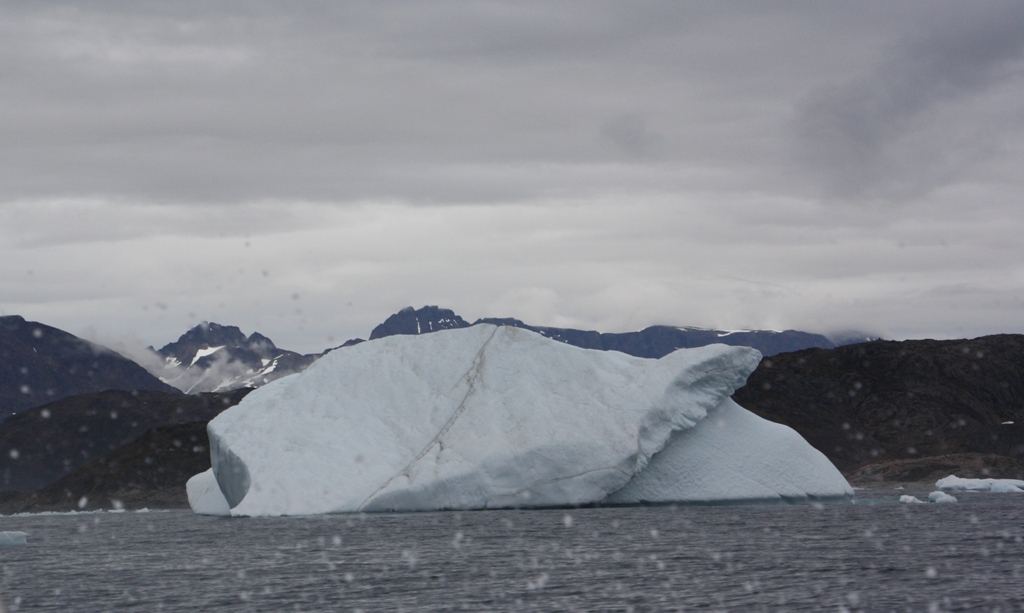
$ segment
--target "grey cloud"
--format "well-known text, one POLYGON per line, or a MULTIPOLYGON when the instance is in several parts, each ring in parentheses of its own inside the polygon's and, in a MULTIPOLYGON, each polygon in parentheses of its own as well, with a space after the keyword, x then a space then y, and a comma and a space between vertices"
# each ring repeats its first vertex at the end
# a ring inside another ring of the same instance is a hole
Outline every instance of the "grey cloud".
POLYGON ((652 133, 648 127, 646 117, 639 114, 622 114, 605 121, 601 129, 601 135, 611 141, 627 158, 642 158, 653 154, 658 144, 657 134, 652 133))
POLYGON ((823 175, 829 189, 841 197, 906 195, 931 189, 950 180, 965 166, 974 164, 998 149, 999 127, 985 125, 984 111, 957 109, 952 113, 943 113, 943 105, 969 105, 999 84, 1024 85, 1024 4, 985 5, 986 11, 973 4, 959 4, 959 10, 940 12, 940 18, 931 22, 925 18, 922 30, 905 43, 893 45, 868 76, 823 87, 810 93, 798 107, 795 126, 799 141, 801 159, 823 175), (955 137, 966 130, 970 133, 969 146, 955 137))
POLYGON ((369 332, 383 317, 406 305, 441 304, 473 317, 511 315, 539 323, 621 331, 657 323, 729 327, 870 328, 903 335, 1020 330, 1020 171, 1024 146, 1024 84, 1020 79, 1019 8, 987 1, 686 3, 668 2, 120 2, 0 4, 0 205, 0 308, 71 330, 129 331, 159 346, 204 319, 266 333, 284 348, 314 351, 369 332), (959 284, 972 289, 951 299, 928 291, 959 284), (826 206, 838 194, 863 206, 826 206))
MULTIPOLYGON (((0 200, 60 196, 118 197, 159 202, 234 202, 275 197, 347 202, 370 198, 430 202, 512 200, 588 188, 587 169, 639 156, 681 164, 749 164, 763 141, 757 115, 742 115, 742 103, 730 117, 713 117, 724 105, 707 106, 701 96, 716 79, 741 79, 762 67, 736 59, 748 51, 729 49, 728 42, 754 27, 770 9, 722 10, 665 3, 520 3, 316 3, 285 8, 275 3, 91 4, 72 9, 59 5, 20 5, 3 9, 0 61, 6 76, 0 87, 5 104, 0 109, 0 200), (560 165, 585 179, 573 185, 557 178, 527 180, 499 171, 560 165), (475 170, 490 164, 486 179, 475 170)), ((786 41, 790 16, 766 23, 767 38, 786 41)), ((797 43, 778 50, 783 58, 800 53, 797 43)), ((620 190, 650 179, 635 174, 620 190)))

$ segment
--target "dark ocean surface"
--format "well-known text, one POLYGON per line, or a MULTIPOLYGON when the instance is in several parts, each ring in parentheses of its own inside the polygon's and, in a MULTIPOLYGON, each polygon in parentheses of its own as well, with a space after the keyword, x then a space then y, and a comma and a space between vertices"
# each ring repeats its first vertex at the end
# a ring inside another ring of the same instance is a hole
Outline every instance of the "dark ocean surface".
MULTIPOLYGON (((28 546, 0 548, 0 595, 8 611, 622 611, 730 610, 835 611, 1024 611, 1024 494, 956 493, 958 504, 905 505, 895 502, 902 491, 860 492, 856 504, 597 508, 227 519, 197 516, 188 511, 0 517, 0 530, 28 532, 28 546)), ((910 492, 924 499, 928 491, 910 492)))

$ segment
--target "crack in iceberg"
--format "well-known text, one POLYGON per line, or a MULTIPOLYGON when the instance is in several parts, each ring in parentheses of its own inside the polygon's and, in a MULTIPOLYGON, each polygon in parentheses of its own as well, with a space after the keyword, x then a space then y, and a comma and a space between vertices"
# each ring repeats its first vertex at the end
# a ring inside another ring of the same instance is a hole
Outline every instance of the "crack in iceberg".
MULTIPOLYGON (((440 443, 443 436, 449 431, 456 421, 466 409, 466 403, 475 389, 476 382, 480 375, 480 369, 483 364, 485 351, 492 340, 500 329, 496 327, 481 346, 470 367, 459 381, 468 380, 467 391, 454 411, 427 445, 401 470, 390 478, 359 505, 361 510, 379 494, 384 491, 397 479, 402 476, 410 477, 410 469, 430 451, 435 445, 440 443)), ((443 443, 440 450, 443 451, 443 443)))
POLYGON ((490 507, 493 502, 498 501, 504 498, 515 497, 521 497, 525 493, 537 488, 579 478, 590 474, 607 471, 612 471, 620 473, 628 478, 632 477, 633 474, 616 466, 606 466, 582 471, 576 474, 545 480, 537 481, 507 494, 501 494, 487 498, 485 506, 490 507))

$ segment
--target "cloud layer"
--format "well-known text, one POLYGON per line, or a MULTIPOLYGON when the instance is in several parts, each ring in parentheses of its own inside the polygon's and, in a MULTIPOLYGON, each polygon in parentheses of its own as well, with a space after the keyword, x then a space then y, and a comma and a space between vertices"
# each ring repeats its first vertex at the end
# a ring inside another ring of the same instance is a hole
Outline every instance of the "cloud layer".
POLYGON ((0 259, 0 308, 84 334, 135 336, 159 346, 204 319, 261 331, 289 350, 314 351, 360 335, 403 305, 448 305, 466 316, 516 316, 535 323, 622 330, 658 323, 731 327, 864 328, 898 337, 1023 332, 1024 268, 1022 197, 1024 185, 1024 14, 1017 3, 765 3, 757 5, 652 3, 309 3, 286 10, 276 3, 176 3, 172 5, 109 2, 74 7, 34 2, 0 9, 0 259))

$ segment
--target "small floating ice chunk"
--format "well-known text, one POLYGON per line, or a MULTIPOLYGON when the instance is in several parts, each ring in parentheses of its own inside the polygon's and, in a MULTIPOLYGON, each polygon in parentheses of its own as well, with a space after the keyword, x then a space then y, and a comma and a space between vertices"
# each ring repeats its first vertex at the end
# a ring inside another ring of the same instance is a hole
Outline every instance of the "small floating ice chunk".
POLYGON ((15 531, 5 531, 0 533, 0 547, 27 545, 27 533, 15 531))
POLYGON ((975 479, 961 478, 951 475, 936 482, 936 487, 940 489, 951 490, 982 491, 988 491, 997 493, 1020 492, 1024 491, 1024 481, 1011 479, 975 479))
POLYGON ((953 496, 941 491, 935 491, 930 493, 928 497, 930 502, 937 503, 954 503, 958 500, 953 496))
POLYGON ((926 504, 925 502, 911 495, 901 495, 899 499, 899 503, 914 504, 926 504))

